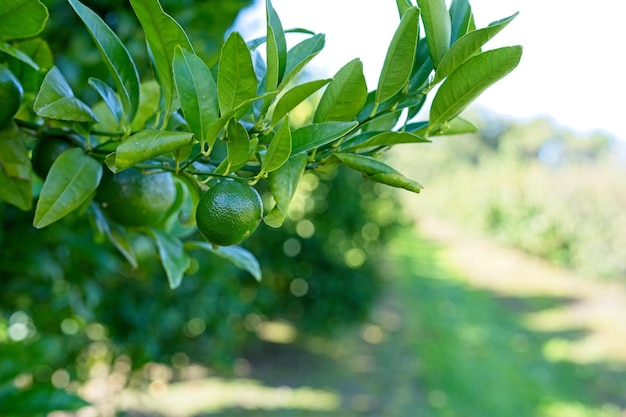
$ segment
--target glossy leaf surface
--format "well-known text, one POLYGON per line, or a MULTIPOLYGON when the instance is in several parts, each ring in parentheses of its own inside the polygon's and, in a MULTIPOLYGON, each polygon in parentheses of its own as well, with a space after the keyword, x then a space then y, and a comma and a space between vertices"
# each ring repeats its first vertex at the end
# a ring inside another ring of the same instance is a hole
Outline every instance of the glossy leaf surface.
POLYGON ((430 55, 435 68, 438 68, 439 63, 449 48, 451 41, 451 19, 444 0, 418 0, 418 5, 421 10, 423 23, 430 55))
MULTIPOLYGON (((257 90, 257 78, 253 66, 250 51, 240 34, 236 32, 232 32, 227 39, 221 51, 217 81, 217 87, 219 102, 219 107, 222 113, 227 113, 236 108, 248 100, 255 97, 257 90)), ((248 109, 244 107, 236 114, 241 115, 248 109)))
POLYGON ((2 0, 0 3, 0 40, 4 41, 9 40, 34 37, 40 33, 44 28, 49 16, 48 10, 40 0, 2 0))
POLYGON ((118 172, 124 169, 131 167, 136 164, 176 150, 191 143, 194 134, 188 132, 166 131, 160 131, 151 129, 147 129, 139 132, 126 139, 117 147, 115 152, 107 156, 106 163, 113 172, 118 172))
POLYGON ((175 98, 175 88, 172 70, 172 64, 175 52, 177 46, 193 52, 193 48, 185 32, 179 24, 163 10, 158 0, 130 0, 131 5, 144 31, 149 48, 153 58, 157 79, 159 83, 164 103, 164 108, 167 118, 173 109, 175 98))
POLYGON ((276 205, 263 219, 268 226, 276 228, 280 227, 283 223, 296 190, 304 171, 307 161, 307 157, 306 152, 291 156, 278 170, 269 173, 269 180, 270 190, 275 201, 276 205))
POLYGON ((441 124, 455 117, 483 92, 490 86, 512 71, 518 64, 521 58, 522 50, 521 46, 510 46, 483 52, 468 59, 451 74, 440 87, 432 103, 430 114, 430 125, 432 130, 437 130, 441 124))
POLYGON ((85 154, 81 148, 75 148, 62 153, 53 163, 43 185, 36 208, 33 225, 37 228, 42 228, 64 217, 82 205, 94 192, 100 181, 102 173, 102 165, 96 160, 85 154))
POLYGON ((90 107, 74 96, 73 91, 57 67, 53 67, 46 75, 33 105, 33 109, 39 116, 66 121, 85 122, 96 122, 97 118, 90 107))
POLYGON ((335 75, 330 83, 325 90, 317 107, 314 117, 316 123, 328 121, 354 121, 365 104, 368 95, 366 81, 363 72, 363 63, 358 59, 354 59, 340 69, 335 75))
POLYGON ((292 132, 292 155, 308 151, 332 142, 345 135, 358 126, 358 122, 325 122, 321 123, 317 123, 305 126, 301 128, 297 129, 292 132))
POLYGON ((378 104, 392 97, 405 87, 409 80, 413 68, 419 33, 419 9, 414 6, 405 12, 389 46, 379 79, 376 94, 376 103, 378 104))
POLYGON ((100 17, 90 9, 77 0, 67 0, 86 26, 89 32, 96 44, 101 56, 109 71, 114 82, 121 100, 124 110, 124 115, 129 125, 136 115, 139 104, 140 84, 138 72, 134 62, 130 54, 124 45, 118 37, 100 17))
POLYGON ((217 86, 209 69, 199 57, 190 51, 177 47, 173 63, 174 78, 182 110, 189 128, 198 141, 206 140, 209 126, 219 118, 219 105, 217 97, 217 86))

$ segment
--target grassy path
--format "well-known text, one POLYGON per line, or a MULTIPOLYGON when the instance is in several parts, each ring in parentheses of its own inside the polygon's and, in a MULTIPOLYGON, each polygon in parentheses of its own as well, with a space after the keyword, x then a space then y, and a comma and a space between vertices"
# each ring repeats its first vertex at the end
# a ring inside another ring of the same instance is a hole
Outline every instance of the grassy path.
POLYGON ((626 408, 625 353, 626 295, 621 287, 592 283, 486 241, 468 237, 445 223, 430 219, 420 222, 420 233, 409 230, 389 244, 387 262, 382 267, 386 274, 387 288, 367 323, 345 331, 331 339, 301 339, 294 345, 268 344, 246 356, 241 363, 245 375, 239 378, 229 378, 216 375, 170 385, 156 395, 139 395, 127 404, 133 416, 207 417, 212 416, 273 416, 500 417, 620 417, 626 408))

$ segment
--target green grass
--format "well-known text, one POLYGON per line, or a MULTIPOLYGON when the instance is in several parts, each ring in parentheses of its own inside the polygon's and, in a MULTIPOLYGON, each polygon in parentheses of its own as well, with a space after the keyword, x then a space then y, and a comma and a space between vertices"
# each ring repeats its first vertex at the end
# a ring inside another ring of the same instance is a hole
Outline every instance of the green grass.
POLYGON ((493 416, 508 417, 619 415, 618 408, 626 405, 626 380, 622 373, 607 364, 581 365, 566 361, 548 361, 542 352, 547 342, 554 337, 572 340, 581 337, 585 332, 576 330, 554 334, 531 332, 522 323, 525 314, 573 301, 568 299, 548 298, 500 298, 489 292, 472 288, 465 283, 441 261, 442 248, 408 234, 394 242, 389 249, 389 263, 396 272, 392 278, 401 305, 407 306, 405 317, 414 344, 415 360, 412 367, 427 391, 428 411, 424 416, 451 417, 493 416))
POLYGON ((248 354, 243 362, 248 371, 243 378, 216 377, 171 386, 168 393, 148 401, 156 411, 132 412, 126 416, 165 416, 198 417, 221 416, 291 416, 328 417, 333 416, 440 417, 618 417, 626 405, 626 381, 623 364, 596 363, 583 365, 566 360, 549 360, 544 353, 550 340, 574 341, 586 335, 584 328, 550 333, 531 331, 523 324, 527 315, 575 302, 571 298, 547 297, 505 297, 471 287, 454 265, 445 262, 445 250, 408 230, 389 244, 385 265, 380 266, 386 277, 386 288, 368 321, 361 326, 345 330, 328 339, 299 337, 295 344, 266 344, 248 354), (224 405, 207 402, 207 393, 218 396, 224 405), (186 414, 180 404, 192 405, 196 401, 186 414))

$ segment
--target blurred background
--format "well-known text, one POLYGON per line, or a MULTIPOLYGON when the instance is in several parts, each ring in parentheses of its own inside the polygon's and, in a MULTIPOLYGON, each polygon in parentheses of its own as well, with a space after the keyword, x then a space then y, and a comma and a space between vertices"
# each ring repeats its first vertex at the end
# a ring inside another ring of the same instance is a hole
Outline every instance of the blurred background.
MULTIPOLYGON (((143 261, 133 270, 108 242, 94 241, 91 226, 76 216, 37 232, 31 227, 32 215, 0 204, 0 277, 0 410, 11 400, 14 415, 44 415, 64 400, 52 401, 51 389, 75 392, 93 404, 73 413, 53 411, 50 417, 142 416, 381 416, 618 417, 626 415, 626 152, 621 99, 624 95, 617 2, 605 0, 596 3, 474 0, 472 4, 478 28, 520 10, 520 15, 488 47, 521 43, 525 48, 521 66, 486 93, 463 115, 478 127, 478 134, 449 137, 418 146, 399 146, 387 155, 402 173, 426 185, 418 196, 365 181, 359 174, 343 169, 326 176, 306 174, 283 229, 260 228, 244 245, 260 259, 264 277, 261 284, 216 258, 200 258, 180 288, 171 291, 149 242, 135 241, 143 261)), ((355 56, 363 59, 368 85, 373 89, 398 18, 394 2, 367 0, 272 1, 286 28, 302 27, 327 34, 325 50, 311 63, 316 76, 329 76, 355 56)), ((247 40, 264 34, 264 3, 248 0, 203 2, 164 0, 162 6, 182 24, 205 61, 216 62, 225 30, 239 30, 247 40)), ((57 62, 79 96, 90 99, 85 79, 106 71, 86 32, 64 0, 45 0, 52 16, 45 33, 57 62)), ((143 37, 125 0, 84 2, 104 16, 148 73, 143 37)))

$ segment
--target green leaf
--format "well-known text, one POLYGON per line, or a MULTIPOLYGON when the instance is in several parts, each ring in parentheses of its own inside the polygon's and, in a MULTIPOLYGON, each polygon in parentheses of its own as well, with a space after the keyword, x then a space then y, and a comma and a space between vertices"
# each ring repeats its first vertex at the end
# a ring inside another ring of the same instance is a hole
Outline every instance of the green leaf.
POLYGON ((260 265, 258 261, 250 251, 238 246, 222 246, 215 248, 209 242, 193 241, 184 242, 186 250, 192 250, 196 249, 203 250, 221 257, 228 260, 238 268, 248 272, 258 281, 262 280, 262 275, 260 265))
POLYGON ((100 181, 102 173, 102 166, 99 162, 85 154, 81 148, 74 148, 62 153, 54 162, 43 185, 36 208, 33 225, 37 228, 42 228, 64 217, 82 205, 94 192, 100 181))
POLYGON ((371 147, 390 146, 398 144, 431 142, 429 140, 421 136, 407 132, 385 131, 387 132, 380 132, 373 135, 360 143, 356 146, 349 146, 351 147, 360 148, 371 147))
POLYGON ((209 145, 209 153, 212 148, 217 137, 220 132, 235 115, 243 109, 246 108, 258 99, 262 99, 276 93, 268 93, 263 95, 249 99, 241 103, 236 107, 232 109, 228 112, 221 115, 219 119, 209 126, 207 133, 207 141, 209 145))
POLYGON ((388 173, 381 173, 379 174, 369 175, 365 177, 367 178, 380 183, 398 188, 402 188, 412 192, 418 193, 424 188, 421 184, 416 181, 410 179, 400 174, 388 173))
POLYGON ((445 4, 445 0, 418 0, 417 2, 422 14, 422 19, 431 58, 435 68, 437 68, 441 60, 449 48, 451 40, 451 19, 445 4))
POLYGON ((266 91, 270 91, 276 88, 285 73, 285 69, 287 56, 287 45, 285 35, 281 21, 270 0, 266 0, 267 33, 268 32, 267 40, 268 46, 268 72, 269 74, 270 62, 270 48, 272 51, 272 66, 276 64, 276 83, 272 82, 265 85, 267 86, 266 91))
POLYGON ((415 53, 419 36, 419 9, 414 6, 405 12, 388 48, 385 60, 379 78, 375 102, 376 104, 375 109, 382 102, 392 97, 404 88, 408 82, 414 65, 415 53))
POLYGON ((137 268, 138 264, 134 250, 128 239, 124 229, 119 227, 111 228, 100 208, 100 206, 92 203, 91 208, 95 222, 100 231, 105 233, 109 240, 131 265, 133 268, 137 268))
POLYGON ((44 28, 49 16, 48 11, 44 4, 37 0, 2 0, 0 3, 0 40, 4 41, 18 39, 34 37, 40 33, 44 28))
POLYGON ((280 168, 289 158, 291 153, 292 141, 291 133, 288 120, 285 120, 280 128, 273 137, 266 153, 262 160, 261 173, 266 173, 274 171, 280 168))
MULTIPOLYGON (((219 106, 222 114, 227 113, 248 100, 255 97, 258 85, 252 62, 250 51, 240 34, 236 32, 232 32, 227 39, 223 46, 221 53, 218 72, 217 87, 219 102, 219 106)), ((246 106, 236 113, 240 116, 248 110, 246 106)))
POLYGON ((428 126, 426 126, 419 131, 421 132, 414 132, 417 134, 427 134, 431 137, 434 136, 451 135, 471 133, 476 133, 477 129, 472 123, 462 118, 457 116, 451 120, 441 125, 439 129, 435 131, 429 132, 428 130, 428 126))
POLYGON ((508 74, 518 65, 521 58, 522 46, 510 46, 483 52, 468 59, 451 74, 447 78, 439 88, 431 106, 429 122, 432 131, 439 129, 441 124, 455 117, 483 92, 490 86, 508 74))
POLYGON ((368 156, 356 154, 338 153, 334 156, 343 163, 351 168, 360 172, 367 178, 385 184, 415 192, 419 192, 423 187, 418 182, 409 179, 405 177, 395 169, 383 162, 375 158, 368 156))
POLYGON ((274 108, 272 116, 272 124, 275 125, 288 113, 307 98, 331 81, 331 79, 323 79, 321 80, 316 80, 298 85, 285 92, 278 101, 274 108))
POLYGON ((34 101, 33 108, 36 114, 42 117, 67 121, 84 122, 97 122, 97 118, 91 109, 84 103, 75 97, 71 88, 57 67, 53 67, 46 75, 44 79, 41 87, 34 101))
POLYGON ((158 84, 155 80, 151 80, 142 83, 140 87, 140 101, 137 114, 131 125, 131 131, 138 131, 146 128, 148 123, 153 120, 154 116, 158 111, 158 105, 160 97, 160 88, 158 84))
POLYGON ((486 43, 498 33, 516 17, 518 13, 515 13, 514 15, 493 23, 488 27, 470 32, 459 39, 453 44, 444 56, 437 69, 431 85, 435 85, 446 77, 456 69, 460 65, 477 52, 486 43))
POLYGON ((163 125, 165 125, 168 117, 174 110, 174 104, 176 99, 172 68, 175 51, 177 46, 193 52, 193 47, 182 27, 170 16, 163 10, 158 0, 130 0, 131 5, 145 33, 147 43, 153 60, 157 78, 160 86, 164 104, 165 118, 163 125))
POLYGON ((190 267, 190 258, 185 251, 183 243, 180 239, 171 236, 162 230, 150 229, 149 233, 154 239, 156 243, 161 261, 167 276, 169 284, 171 289, 175 289, 180 286, 185 272, 190 267))
POLYGON ((133 135, 127 139, 121 142, 114 153, 107 156, 107 164, 113 172, 118 172, 131 167, 136 164, 174 151, 191 143, 193 139, 193 134, 188 132, 170 131, 162 131, 150 129, 145 129, 133 135))
POLYGON ((314 117, 314 122, 318 123, 328 121, 354 121, 365 104, 368 94, 366 81, 363 72, 363 65, 360 59, 354 59, 345 65, 337 72, 324 92, 317 107, 314 117))
POLYGON ((451 44, 464 35, 474 29, 474 20, 471 6, 468 0, 453 0, 450 6, 451 28, 451 44))
POLYGON ((280 83, 280 87, 283 87, 288 84, 291 80, 295 78, 298 73, 323 49, 325 42, 325 36, 322 34, 318 34, 300 42, 290 49, 287 53, 286 65, 285 70, 285 75, 280 83))
POLYGON ((3 52, 11 56, 28 65, 33 69, 38 70, 39 68, 38 64, 34 61, 25 53, 19 49, 5 42, 0 41, 0 52, 3 52))
POLYGON ((305 152, 292 156, 277 170, 269 173, 269 184, 271 193, 275 201, 276 205, 263 219, 268 226, 276 228, 280 227, 283 223, 288 211, 289 206, 305 169, 308 158, 305 152))
POLYGON ((248 132, 242 124, 233 119, 232 119, 228 125, 227 146, 227 162, 228 168, 224 174, 236 171, 245 165, 248 161, 250 152, 249 153, 250 140, 248 132))
POLYGON ((400 17, 402 17, 406 11, 412 7, 414 6, 412 5, 410 0, 396 0, 396 3, 400 17))
POLYGON ((292 155, 308 151, 335 141, 348 133, 358 126, 358 122, 338 122, 334 121, 330 122, 316 123, 299 128, 292 132, 292 155))
POLYGON ((139 106, 140 80, 136 66, 129 52, 119 38, 101 18, 90 9, 77 0, 68 0, 71 6, 84 23, 95 43, 106 66, 109 71, 121 100, 124 111, 124 118, 129 125, 136 115, 139 106))
POLYGON ((183 113, 191 131, 199 142, 207 140, 208 127, 219 118, 219 105, 217 95, 217 86, 209 69, 203 61, 193 53, 178 47, 174 56, 173 67, 174 77, 183 113))
POLYGON ((107 107, 110 111, 118 127, 124 115, 124 111, 123 106, 119 98, 116 94, 114 90, 101 80, 94 78, 89 78, 88 83, 91 87, 95 89, 100 96, 107 107))
POLYGON ((0 200, 3 200, 25 211, 30 210, 32 206, 31 162, 28 156, 28 150, 21 136, 20 130, 14 126, 11 131, 5 130, 0 133, 2 137, 0 141, 0 200))
MULTIPOLYGON (((277 43, 276 40, 273 29, 268 25, 267 30, 266 57, 266 67, 264 81, 264 91, 267 92, 276 90, 280 79, 279 70, 280 61, 277 43)), ((265 115, 273 99, 273 96, 266 98, 262 104, 261 113, 265 115)))

